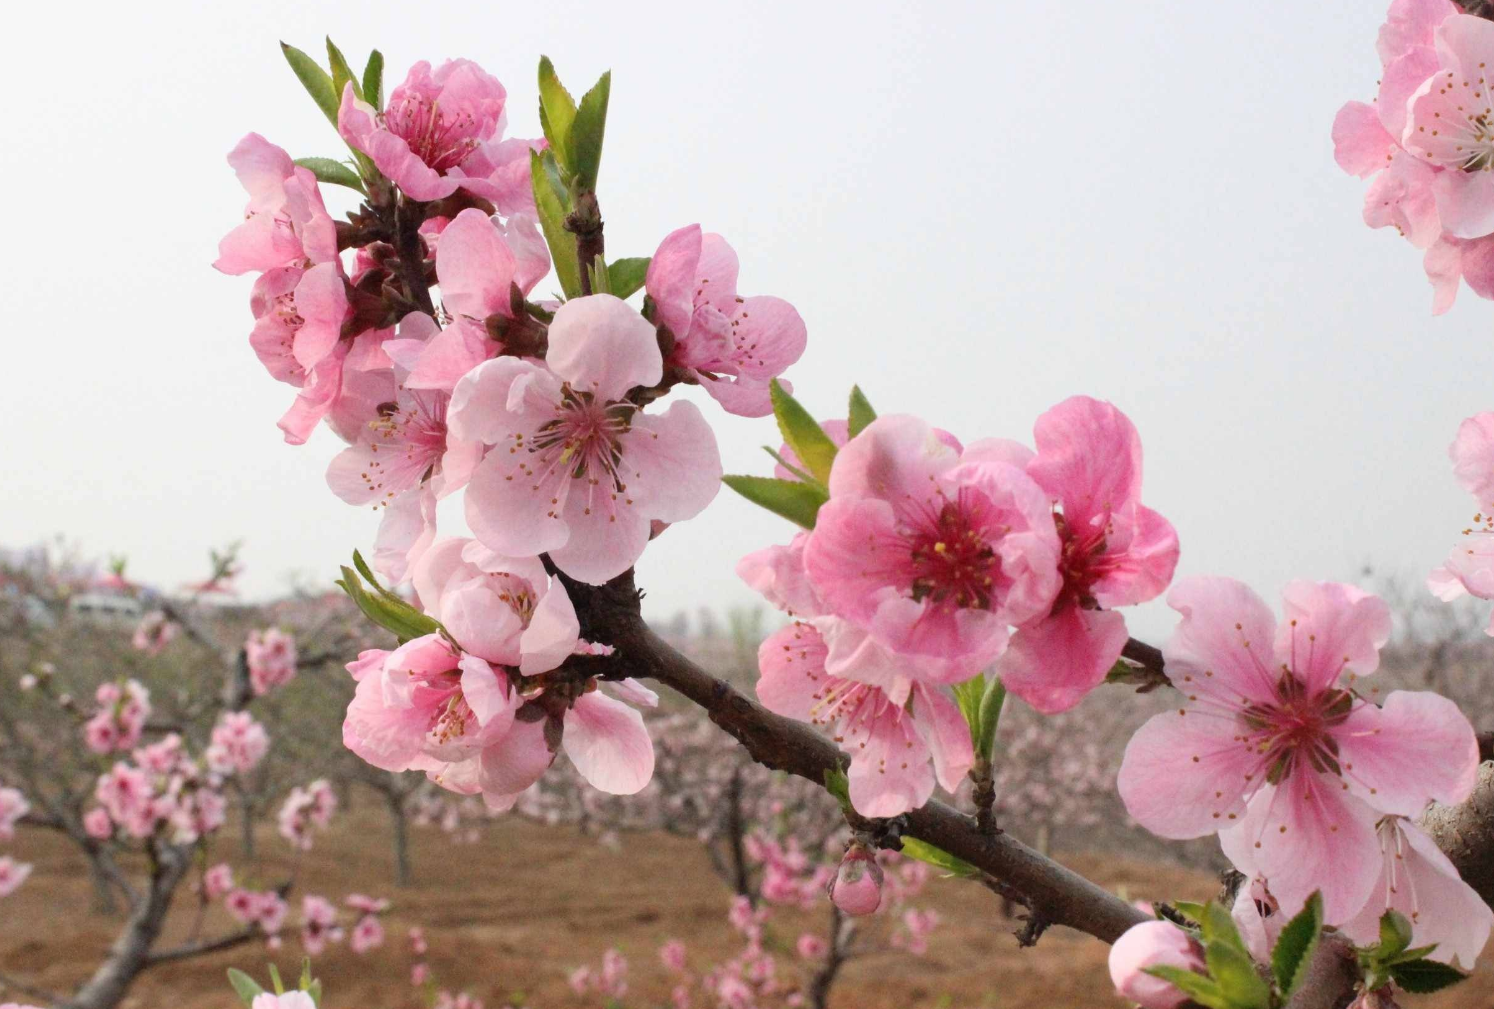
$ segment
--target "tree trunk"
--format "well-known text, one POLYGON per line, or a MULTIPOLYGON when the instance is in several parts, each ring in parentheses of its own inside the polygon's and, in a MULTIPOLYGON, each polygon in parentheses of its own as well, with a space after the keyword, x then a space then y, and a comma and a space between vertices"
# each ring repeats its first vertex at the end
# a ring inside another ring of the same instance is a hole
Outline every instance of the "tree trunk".
POLYGON ((132 909, 123 930, 110 948, 109 954, 91 976, 64 1005, 63 1009, 114 1009, 121 1001, 136 978, 149 965, 149 955, 161 932, 176 889, 189 868, 190 862, 187 851, 175 848, 163 848, 152 874, 149 889, 132 909))
POLYGON ((810 1009, 828 1009, 830 991, 847 957, 855 928, 854 923, 845 918, 840 909, 831 904, 830 943, 823 963, 812 979, 809 994, 810 1009))
POLYGON ((112 917, 119 913, 119 906, 113 883, 94 859, 88 860, 90 881, 92 888, 91 908, 95 914, 112 917))
POLYGON ((742 812, 742 771, 740 767, 731 776, 726 795, 727 803, 725 828, 730 856, 731 885, 738 895, 747 897, 752 906, 756 907, 757 901, 751 885, 750 867, 746 856, 744 840, 746 825, 742 812))
POLYGON ((405 807, 405 796, 391 788, 385 794, 391 820, 395 867, 395 881, 397 886, 404 887, 411 885, 413 877, 409 852, 407 817, 405 807))

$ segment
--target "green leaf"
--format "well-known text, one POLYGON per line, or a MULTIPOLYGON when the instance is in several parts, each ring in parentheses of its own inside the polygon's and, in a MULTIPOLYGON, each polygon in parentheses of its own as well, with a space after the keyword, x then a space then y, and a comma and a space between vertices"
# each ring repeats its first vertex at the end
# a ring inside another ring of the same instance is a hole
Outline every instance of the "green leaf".
POLYGON ((828 499, 828 495, 822 488, 808 483, 745 475, 727 475, 722 478, 724 483, 750 501, 807 529, 813 529, 818 510, 828 499))
POLYGON ((650 257, 632 257, 613 261, 608 267, 613 293, 618 298, 625 299, 643 287, 650 262, 650 257))
POLYGON ((248 975, 240 970, 231 968, 226 972, 229 982, 240 999, 246 1006, 250 1005, 255 997, 264 993, 264 989, 248 975))
POLYGON ((580 275, 574 236, 563 227, 569 208, 569 199, 564 185, 560 183, 558 165, 553 151, 531 152, 531 179, 540 222, 562 290, 568 299, 580 295, 580 275))
POLYGON ((1397 964, 1390 968, 1390 974, 1395 983, 1408 992, 1418 994, 1434 992, 1466 980, 1468 976, 1448 965, 1435 960, 1421 959, 1397 964))
POLYGON ((284 55, 296 76, 308 93, 335 127, 338 119, 339 97, 330 75, 303 51, 282 42, 281 47, 284 55))
POLYGON ((284 985, 281 977, 275 964, 271 963, 268 966, 269 973, 273 984, 276 995, 282 995, 285 991, 284 985))
POLYGON ((538 74, 540 118, 544 134, 560 165, 569 167, 570 163, 566 142, 577 112, 575 101, 561 83, 549 58, 543 55, 540 60, 538 74))
POLYGON ((364 184, 358 173, 344 163, 329 158, 317 157, 295 159, 294 164, 310 169, 319 182, 344 186, 366 195, 364 184))
POLYGON ((770 395, 776 420, 784 440, 799 458, 803 467, 823 485, 828 485, 831 467, 837 451, 834 443, 804 407, 785 390, 776 378, 770 381, 770 395))
POLYGON ((854 438, 878 416, 858 386, 853 386, 850 396, 849 403, 848 420, 849 436, 854 438))
POLYGON ((979 724, 981 709, 981 702, 986 689, 986 683, 983 676, 976 676, 969 680, 955 685, 952 689, 957 705, 970 730, 973 739, 977 738, 979 731, 979 724))
POLYGON ((565 144, 567 164, 581 192, 595 192, 602 152, 610 90, 610 70, 602 75, 595 86, 583 96, 567 132, 565 144))
POLYGON ((440 624, 407 604, 381 589, 376 594, 370 594, 364 590, 362 582, 355 571, 345 566, 341 570, 344 578, 336 583, 346 592, 368 619, 395 634, 402 643, 440 630, 440 624))
POLYGON ((902 837, 901 842, 901 852, 905 855, 942 869, 951 874, 961 878, 979 875, 980 871, 977 867, 937 847, 912 837, 902 837))
POLYGON ((592 292, 612 294, 613 290, 609 269, 603 256, 597 255, 593 263, 584 265, 588 275, 592 292))
POLYGON ((776 463, 801 481, 812 484, 818 484, 811 475, 786 460, 777 450, 765 445, 763 449, 774 459, 776 463))
POLYGON ((1211 902, 1203 907, 1201 916, 1198 920, 1201 927, 1201 935, 1206 946, 1212 943, 1219 943, 1229 947, 1248 957, 1248 953, 1229 912, 1223 905, 1217 902, 1211 902))
POLYGON ((382 95, 384 62, 382 53, 376 49, 371 52, 363 73, 362 83, 363 99, 377 111, 382 109, 382 95))
POLYGON ((846 773, 838 767, 824 771, 824 783, 827 790, 838 802, 843 811, 852 811, 852 806, 849 795, 849 782, 846 773))
POLYGON ((1315 891, 1308 899, 1303 909, 1282 928, 1272 954, 1272 971, 1283 998, 1290 998, 1303 981, 1316 948, 1323 926, 1323 905, 1320 891, 1315 891))
POLYGON ((1224 940, 1215 940, 1205 944, 1205 956, 1210 974, 1232 1009, 1269 1009, 1272 994, 1270 985, 1257 973, 1254 962, 1246 951, 1224 940))
POLYGON ((1182 900, 1172 902, 1173 907, 1184 916, 1194 922, 1201 922, 1205 913, 1206 904, 1182 900))
POLYGON ((1412 925, 1404 915, 1393 909, 1387 909, 1379 920, 1379 933, 1380 941, 1371 954, 1374 959, 1385 961, 1392 961, 1409 948, 1413 938, 1412 925))
POLYGON ((320 979, 313 979, 310 984, 303 989, 310 995, 315 1006, 320 1009, 322 999, 323 987, 320 979))
POLYGON ((363 90, 360 82, 354 74, 345 57, 328 36, 325 39, 334 92, 340 105, 345 86, 350 81, 353 85, 355 97, 363 101, 363 90))
POLYGON ((298 988, 303 991, 308 990, 312 982, 311 965, 309 957, 303 957, 303 964, 299 982, 298 983, 298 988))
POLYGON ((979 731, 976 740, 976 754, 989 760, 993 757, 994 751, 995 739, 1007 691, 999 677, 992 676, 985 686, 981 701, 978 721, 979 731))
POLYGON ((1195 1002, 1210 1009, 1232 1009, 1219 987, 1213 979, 1194 972, 1171 966, 1158 966, 1144 970, 1149 974, 1165 981, 1177 988, 1195 1002))
POLYGON ((1437 949, 1438 944, 1434 943, 1406 950, 1387 961, 1385 966, 1391 966, 1398 963, 1404 963, 1424 958, 1437 949))

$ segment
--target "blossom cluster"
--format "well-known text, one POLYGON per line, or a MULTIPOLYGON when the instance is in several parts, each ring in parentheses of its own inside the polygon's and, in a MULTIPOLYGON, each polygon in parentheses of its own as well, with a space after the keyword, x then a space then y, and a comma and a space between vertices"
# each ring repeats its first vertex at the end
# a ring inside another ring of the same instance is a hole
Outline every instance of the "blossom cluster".
POLYGON ((263 760, 269 749, 270 739, 264 727, 248 711, 229 711, 220 715, 212 731, 209 745, 203 754, 210 771, 221 776, 244 775, 252 771, 263 760))
MULTIPOLYGON (((666 235, 638 281, 646 296, 642 313, 595 276, 597 293, 574 293, 562 303, 527 300, 552 265, 538 222, 530 160, 547 143, 503 138, 507 90, 470 60, 434 67, 419 62, 379 109, 350 81, 340 97, 337 130, 359 157, 367 203, 344 224, 332 221, 315 174, 257 134, 246 135, 228 157, 249 195, 244 221, 222 241, 216 267, 230 274, 254 274, 252 348, 272 377, 298 390, 280 425, 290 443, 302 443, 321 421, 348 444, 327 469, 328 487, 345 501, 383 510, 372 566, 397 583, 412 578, 419 601, 442 629, 388 653, 366 653, 350 667, 360 684, 345 726, 345 741, 359 756, 387 770, 421 769, 453 792, 482 795, 493 809, 511 806, 562 749, 595 786, 612 793, 636 792, 650 779, 653 752, 633 704, 652 705, 652 694, 635 684, 607 684, 554 673, 572 654, 587 654, 566 589, 540 559, 580 582, 600 584, 628 570, 662 526, 696 516, 716 495, 722 470, 714 434, 693 402, 654 407, 677 384, 699 384, 729 412, 756 417, 770 412, 770 382, 801 355, 807 338, 803 321, 782 299, 737 294, 737 257, 725 240, 692 224, 666 235), (436 541, 436 500, 464 490, 466 518, 477 539, 436 541)), ((284 678, 286 662, 268 633, 248 644, 256 690, 284 678)))
POLYGON ((98 805, 88 812, 85 824, 92 837, 108 838, 118 831, 133 839, 147 839, 165 829, 174 844, 190 844, 218 830, 225 822, 226 804, 221 791, 222 779, 204 760, 192 759, 179 735, 174 734, 135 750, 129 762, 119 761, 99 777, 93 794, 98 805))
POLYGON ((270 628, 265 630, 253 630, 248 634, 244 647, 244 651, 252 690, 256 696, 261 696, 292 681, 297 673, 297 651, 294 637, 278 628, 270 628))
POLYGON ((945 691, 993 666, 1008 689, 1045 714, 1066 711, 1105 679, 1128 641, 1124 617, 1113 608, 1145 601, 1160 593, 1171 579, 1180 549, 1170 523, 1141 503, 1141 445, 1135 427, 1114 405, 1074 396, 1038 418, 1034 450, 1011 440, 987 439, 964 445, 953 435, 908 415, 874 419, 853 437, 839 421, 822 426, 842 438, 827 477, 828 500, 819 508, 812 531, 742 559, 737 572, 776 606, 798 619, 762 643, 757 695, 766 707, 783 715, 826 726, 850 756, 850 799, 863 816, 894 816, 924 804, 936 783, 953 792, 974 763, 968 724, 945 691))
POLYGON ((129 680, 123 683, 107 682, 99 685, 94 696, 99 710, 84 725, 85 742, 89 749, 98 754, 129 751, 140 743, 145 725, 151 714, 149 691, 137 681, 129 680))
POLYGON ((305 786, 292 788, 277 815, 277 828, 280 835, 296 850, 307 851, 312 848, 314 832, 327 830, 338 805, 337 796, 330 783, 324 779, 318 779, 305 786))
POLYGON ((1424 251, 1423 266, 1434 291, 1433 313, 1443 313, 1454 303, 1461 281, 1481 298, 1494 298, 1494 111, 1494 95, 1485 68, 1494 58, 1494 22, 1466 13, 1450 0, 1393 0, 1376 44, 1381 66, 1378 94, 1373 105, 1353 100, 1342 107, 1332 127, 1336 161, 1348 173, 1371 180, 1365 196, 1363 216, 1370 228, 1393 227, 1416 248, 1424 251))

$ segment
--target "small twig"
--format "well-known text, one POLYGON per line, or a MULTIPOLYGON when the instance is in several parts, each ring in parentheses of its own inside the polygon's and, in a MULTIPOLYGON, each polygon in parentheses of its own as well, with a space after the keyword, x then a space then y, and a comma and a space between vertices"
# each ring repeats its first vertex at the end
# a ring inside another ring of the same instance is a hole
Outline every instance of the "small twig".
POLYGON ((24 995, 50 1004, 57 1005, 63 1004, 66 1000, 61 996, 45 989, 22 982, 0 972, 0 990, 10 990, 18 992, 24 995))

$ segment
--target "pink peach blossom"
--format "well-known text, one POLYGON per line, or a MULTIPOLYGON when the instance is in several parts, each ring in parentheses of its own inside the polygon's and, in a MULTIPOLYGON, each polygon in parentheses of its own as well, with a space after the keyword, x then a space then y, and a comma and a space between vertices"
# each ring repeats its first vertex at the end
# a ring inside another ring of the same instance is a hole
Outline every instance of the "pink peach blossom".
MULTIPOLYGON (((1061 587, 1059 543, 1047 494, 1012 461, 1006 447, 985 442, 956 451, 922 421, 909 416, 888 416, 877 419, 838 452, 830 477, 830 499, 821 509, 804 551, 806 571, 826 608, 895 653, 939 659, 947 663, 947 683, 967 679, 1001 654, 1008 641, 1008 625, 1024 623, 1049 611, 1061 587)), ((841 673, 836 656, 832 655, 830 672, 841 673)))
POLYGON ((179 630, 178 626, 166 617, 165 613, 159 610, 154 610, 144 614, 132 637, 132 647, 152 656, 158 655, 177 635, 179 630))
POLYGON ((269 747, 269 735, 248 711, 225 712, 221 715, 212 732, 210 744, 204 752, 204 756, 211 770, 220 775, 246 774, 253 770, 267 754, 269 747))
POLYGON ((343 936, 342 930, 336 926, 337 911, 334 905, 324 897, 309 894, 303 897, 301 916, 301 943, 308 956, 319 956, 329 943, 340 942, 343 936))
POLYGON ((1170 581, 1179 555, 1177 536, 1168 520, 1141 504, 1142 456, 1139 434, 1126 416, 1108 403, 1077 395, 1039 417, 1034 432, 1037 450, 1025 470, 1051 498, 1061 547, 1058 565, 1064 583, 1050 611, 1021 625, 996 668, 1006 686, 1038 710, 1050 714, 1069 709, 1101 682, 1116 662, 1128 638, 1125 621, 1113 608, 1145 602, 1159 595, 1170 581))
POLYGON ((0 840, 13 839, 15 826, 30 810, 30 804, 19 790, 0 786, 0 840))
MULTIPOLYGON (((350 82, 343 91, 338 119, 339 132, 350 145, 368 155, 380 171, 413 200, 432 201, 451 195, 465 180, 457 172, 483 143, 501 134, 505 123, 506 91, 500 82, 469 60, 449 60, 432 72, 429 62, 420 61, 412 67, 404 81, 390 92, 385 110, 379 111, 356 97, 350 82)), ((482 163, 492 171, 495 155, 489 152, 482 163)))
POLYGON ((113 836, 114 828, 113 823, 107 811, 101 808, 95 807, 85 814, 82 821, 84 832, 91 838, 95 840, 107 840, 113 836))
POLYGON ((703 234, 698 224, 678 229, 665 238, 650 261, 644 287, 656 306, 658 323, 674 338, 668 364, 689 374, 730 413, 751 417, 764 416, 772 412, 768 383, 800 358, 808 340, 803 321, 795 309, 785 301, 770 296, 740 297, 737 293, 738 260, 734 251, 719 234, 703 234))
MULTIPOLYGON (((1482 599, 1494 599, 1494 413, 1481 413, 1463 421, 1449 450, 1456 479, 1479 501, 1479 509, 1469 527, 1463 530, 1463 540, 1450 554, 1446 562, 1429 575, 1428 586, 1431 592, 1443 601, 1452 601, 1469 594, 1482 599)), ((1494 637, 1494 614, 1485 632, 1494 637)))
POLYGON ((1437 65, 1407 100, 1408 115, 1401 141, 1405 148, 1420 163, 1442 169, 1432 186, 1442 227, 1454 238, 1477 239, 1494 232, 1494 143, 1482 118, 1465 110, 1484 106, 1492 100, 1481 68, 1494 57, 1494 25, 1480 17, 1458 14, 1441 21, 1434 30, 1437 65))
POLYGON ((1196 578, 1175 585, 1167 600, 1184 618, 1164 649, 1166 674, 1187 700, 1177 710, 1153 716, 1128 743, 1119 775, 1118 788, 1130 814, 1154 834, 1181 839, 1220 831, 1225 852, 1237 866, 1252 865, 1283 906, 1301 906, 1312 891, 1321 888, 1328 921, 1342 921, 1365 904, 1380 861, 1374 825, 1378 812, 1414 816, 1430 801, 1460 802, 1473 788, 1478 760, 1474 731, 1453 703, 1432 693, 1395 691, 1378 707, 1346 689, 1345 679, 1373 673, 1390 630, 1390 613, 1383 601, 1346 584, 1293 582, 1283 592, 1287 620, 1278 626, 1268 607, 1249 588, 1228 578, 1196 578))
POLYGON ((235 885, 232 867, 226 863, 218 863, 208 869, 204 873, 202 887, 204 899, 213 901, 235 889, 235 885))
POLYGON ((929 799, 936 781, 949 792, 956 788, 974 763, 968 726, 952 701, 934 687, 903 675, 882 687, 826 673, 827 646, 816 627, 797 621, 766 639, 759 650, 758 698, 770 711, 805 722, 828 726, 837 743, 850 755, 849 787, 852 804, 865 817, 891 817, 920 807, 929 799))
POLYGON ((1136 1003, 1143 1009, 1176 1009, 1187 1001, 1186 994, 1167 982, 1145 972, 1151 968, 1165 966, 1202 973, 1205 969, 1203 951, 1197 941, 1171 922, 1153 921, 1138 924, 1129 929, 1112 946, 1109 957, 1109 970, 1118 994, 1136 1003))
POLYGON ((31 864, 19 862, 9 856, 2 856, 0 860, 0 898, 10 896, 24 883, 31 873, 33 868, 31 864))
POLYGON ((1380 918, 1388 908, 1399 911, 1411 922, 1414 946, 1437 944, 1428 957, 1472 970, 1489 939, 1494 912, 1462 878, 1442 850, 1414 823, 1401 816, 1386 816, 1379 822, 1378 831, 1381 853, 1380 874, 1367 904, 1357 915, 1341 924, 1341 930, 1359 945, 1372 945, 1378 941, 1380 918))
POLYGON ((215 268, 229 274, 271 270, 282 267, 334 262, 337 257, 337 242, 334 222, 326 210, 314 175, 309 169, 296 166, 286 152, 253 132, 245 136, 227 158, 250 197, 243 223, 221 241, 215 268))
POLYGON ((650 520, 676 522, 696 516, 716 495, 722 471, 714 436, 695 405, 680 400, 662 414, 644 413, 624 396, 634 387, 656 385, 662 376, 662 360, 653 328, 621 300, 605 294, 573 299, 559 308, 549 329, 546 367, 506 356, 481 364, 456 385, 448 416, 451 431, 460 438, 494 446, 473 474, 466 498, 467 519, 477 538, 502 555, 520 556, 546 552, 566 574, 598 585, 630 568, 650 538, 650 520))
POLYGON ((290 682, 296 676, 297 654, 296 644, 293 636, 276 628, 261 630, 250 630, 244 648, 252 689, 258 697, 290 682))

